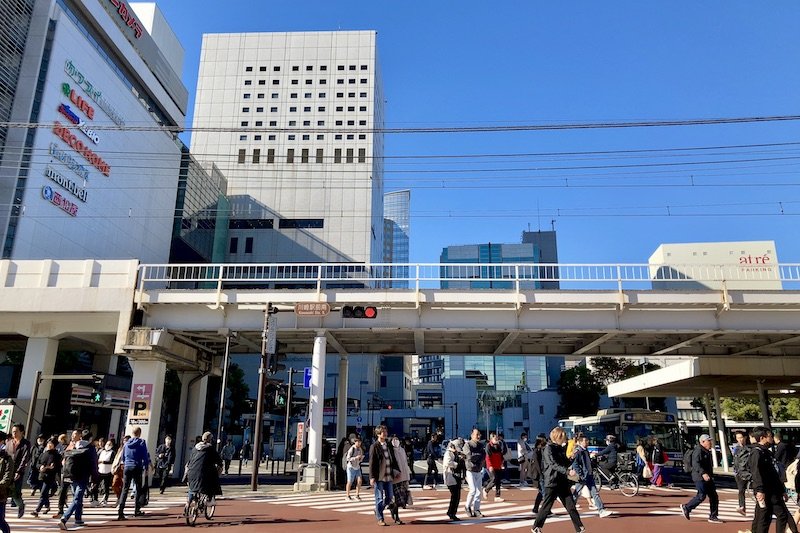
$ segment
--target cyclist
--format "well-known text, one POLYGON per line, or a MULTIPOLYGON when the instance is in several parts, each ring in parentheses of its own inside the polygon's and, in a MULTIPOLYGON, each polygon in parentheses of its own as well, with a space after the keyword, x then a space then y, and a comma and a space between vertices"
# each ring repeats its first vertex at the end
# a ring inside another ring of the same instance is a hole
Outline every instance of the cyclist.
POLYGON ((210 498, 212 506, 216 495, 222 495, 219 474, 223 466, 223 461, 212 445, 212 435, 209 431, 202 435, 200 442, 193 448, 186 467, 188 486, 189 487, 187 501, 191 502, 196 493, 204 494, 210 498))
POLYGON ((598 466, 608 477, 611 480, 612 486, 616 484, 615 478, 618 456, 618 452, 616 438, 614 435, 607 435, 606 440, 606 448, 597 453, 598 462, 598 466), (601 460, 605 457, 605 461, 601 460))

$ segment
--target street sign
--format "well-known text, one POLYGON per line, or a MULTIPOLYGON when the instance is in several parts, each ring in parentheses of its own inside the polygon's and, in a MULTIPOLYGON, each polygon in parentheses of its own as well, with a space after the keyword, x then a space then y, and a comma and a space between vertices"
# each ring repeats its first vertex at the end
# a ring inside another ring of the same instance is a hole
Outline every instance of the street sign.
POLYGON ((297 431, 295 451, 297 452, 301 452, 304 446, 305 434, 305 424, 302 422, 297 422, 297 431))
POLYGON ((304 369, 303 386, 306 389, 310 389, 312 373, 312 369, 309 367, 305 367, 304 369))
POLYGON ((296 316, 316 316, 323 317, 328 315, 331 309, 329 304, 324 302, 309 302, 305 303, 297 303, 294 308, 296 316))
POLYGON ((129 414, 128 419, 128 424, 133 425, 148 425, 150 420, 150 408, 153 388, 153 384, 134 384, 131 391, 131 397, 129 414))
POLYGON ((275 354, 277 351, 277 318, 275 314, 268 315, 267 325, 266 350, 268 354, 275 354))
POLYGON ((14 405, 10 404, 0 405, 0 431, 2 431, 10 435, 11 431, 12 417, 14 405))

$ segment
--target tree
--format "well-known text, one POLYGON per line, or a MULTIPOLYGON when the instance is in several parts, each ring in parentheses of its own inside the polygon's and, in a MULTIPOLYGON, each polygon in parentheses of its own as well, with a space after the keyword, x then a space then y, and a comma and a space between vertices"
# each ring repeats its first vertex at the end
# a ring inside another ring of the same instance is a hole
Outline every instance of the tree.
MULTIPOLYGON (((722 410, 726 417, 732 420, 739 421, 760 421, 762 418, 760 405, 757 399, 751 398, 722 398, 720 402, 722 410)), ((772 420, 776 422, 783 422, 789 420, 795 420, 800 418, 800 399, 794 398, 770 398, 769 402, 772 420)))
POLYGON ((586 366, 577 366, 562 372, 558 385, 558 390, 561 400, 558 410, 558 416, 563 417, 577 415, 587 415, 596 413, 599 405, 599 399, 604 387, 586 366))
POLYGON ((597 357, 589 359, 594 370, 595 377, 605 388, 610 384, 618 382, 628 377, 628 373, 631 368, 636 366, 634 362, 628 359, 616 357, 597 357))

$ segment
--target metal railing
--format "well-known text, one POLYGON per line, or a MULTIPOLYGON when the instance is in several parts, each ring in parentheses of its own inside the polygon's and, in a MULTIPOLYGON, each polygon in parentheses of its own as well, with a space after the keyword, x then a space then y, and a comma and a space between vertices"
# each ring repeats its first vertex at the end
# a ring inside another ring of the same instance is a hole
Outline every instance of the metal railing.
POLYGON ((224 289, 231 288, 254 289, 376 289, 415 290, 432 288, 441 289, 461 289, 524 290, 557 288, 606 289, 610 288, 703 290, 729 288, 762 290, 800 288, 800 264, 609 264, 548 264, 540 263, 490 264, 466 263, 370 264, 343 263, 339 264, 286 264, 144 264, 139 266, 139 290, 160 289, 224 289))

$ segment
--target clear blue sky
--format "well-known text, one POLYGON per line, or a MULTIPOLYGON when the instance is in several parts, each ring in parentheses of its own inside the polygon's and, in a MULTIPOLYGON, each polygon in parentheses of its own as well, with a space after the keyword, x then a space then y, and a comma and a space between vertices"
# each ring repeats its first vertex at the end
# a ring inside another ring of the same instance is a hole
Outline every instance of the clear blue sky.
MULTIPOLYGON (((800 115, 800 3, 788 0, 765 3, 744 1, 670 2, 437 2, 333 1, 277 2, 228 0, 159 0, 158 4, 186 49, 184 81, 194 97, 202 33, 376 29, 387 104, 386 127, 535 124, 785 115, 800 115)), ((473 159, 388 159, 385 190, 412 189, 411 262, 437 262, 443 246, 482 242, 518 242, 522 229, 549 229, 552 219, 558 232, 560 262, 644 262, 659 243, 674 242, 775 239, 781 262, 800 262, 800 145, 662 153, 508 157, 473 159)), ((387 156, 506 154, 684 148, 800 142, 800 121, 738 125, 500 133, 395 134, 386 136, 387 156)))

